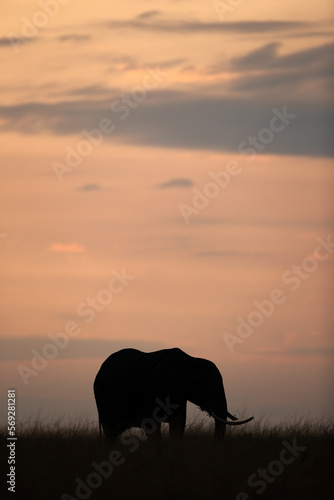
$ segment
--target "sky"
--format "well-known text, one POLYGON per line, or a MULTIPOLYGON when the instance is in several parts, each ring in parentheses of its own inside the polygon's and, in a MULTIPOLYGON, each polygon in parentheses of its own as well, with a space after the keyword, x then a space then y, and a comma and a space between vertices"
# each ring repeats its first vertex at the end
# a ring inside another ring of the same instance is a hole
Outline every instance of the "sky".
MULTIPOLYGON (((130 346, 146 351, 174 347, 215 362, 222 373, 230 412, 259 419, 265 414, 271 421, 333 416, 334 403, 332 391, 334 346, 332 313, 334 249, 332 189, 334 181, 332 127, 334 110, 331 88, 333 81, 333 9, 331 2, 269 1, 130 0, 125 2, 74 0, 14 0, 2 2, 0 53, 2 76, 0 85, 1 195, 0 253, 1 261, 1 334, 0 341, 1 417, 4 421, 7 389, 16 388, 20 421, 76 418, 97 421, 92 385, 102 361, 119 349, 130 346)), ((192 418, 199 416, 192 407, 192 418)))

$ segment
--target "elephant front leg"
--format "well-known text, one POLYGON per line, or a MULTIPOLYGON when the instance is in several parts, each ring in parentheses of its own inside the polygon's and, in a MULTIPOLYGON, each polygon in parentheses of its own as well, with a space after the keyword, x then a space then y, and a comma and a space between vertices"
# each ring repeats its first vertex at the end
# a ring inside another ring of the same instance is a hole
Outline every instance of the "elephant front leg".
POLYGON ((109 444, 109 445, 113 443, 117 438, 118 434, 119 434, 123 431, 117 431, 113 426, 108 423, 104 423, 106 424, 102 424, 102 426, 104 434, 104 442, 109 444))
POLYGON ((183 435, 185 427, 186 421, 186 401, 185 403, 180 404, 178 408, 171 414, 167 421, 170 427, 170 437, 172 438, 181 439, 183 435))

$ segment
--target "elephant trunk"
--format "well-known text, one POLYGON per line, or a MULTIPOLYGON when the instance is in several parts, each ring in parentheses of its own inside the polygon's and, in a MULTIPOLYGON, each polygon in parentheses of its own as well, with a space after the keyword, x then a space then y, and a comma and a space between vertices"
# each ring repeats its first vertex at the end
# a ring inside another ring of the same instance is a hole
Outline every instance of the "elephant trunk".
POLYGON ((220 420, 216 419, 215 420, 215 439, 222 441, 225 435, 226 428, 226 424, 220 420))
POLYGON ((209 413, 215 418, 215 439, 222 441, 225 435, 227 418, 228 418, 227 404, 225 394, 223 389, 222 397, 221 397, 218 406, 216 403, 215 408, 216 412, 212 411, 209 413), (220 419, 217 415, 221 416, 220 419))

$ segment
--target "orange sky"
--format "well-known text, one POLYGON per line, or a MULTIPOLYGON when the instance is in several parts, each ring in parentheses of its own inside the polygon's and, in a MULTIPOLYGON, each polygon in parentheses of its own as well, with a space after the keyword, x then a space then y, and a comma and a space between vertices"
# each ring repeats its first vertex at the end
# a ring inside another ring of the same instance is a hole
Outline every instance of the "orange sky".
POLYGON ((306 5, 299 2, 241 2, 221 18, 216 10, 219 2, 186 1, 94 2, 72 0, 56 3, 48 15, 37 1, 4 2, 6 15, 1 18, 0 57, 2 71, 0 128, 2 157, 1 166, 1 353, 0 372, 3 388, 17 387, 22 415, 78 415, 96 419, 91 384, 102 361, 113 351, 130 345, 146 351, 177 346, 194 355, 214 360, 222 371, 231 413, 238 410, 260 416, 264 411, 275 419, 293 415, 329 416, 333 410, 330 381, 333 352, 331 307, 334 253, 321 242, 334 238, 332 200, 334 150, 328 129, 334 113, 331 98, 333 38, 330 29, 332 14, 329 1, 306 5), (17 366, 32 367, 32 348, 40 352, 50 340, 49 333, 58 334, 72 320, 81 330, 38 374, 29 376, 25 385, 17 366), (253 302, 267 300, 276 288, 285 299, 242 341, 230 345, 226 339, 238 335, 238 324, 257 309, 253 302), (105 289, 112 278, 123 270, 134 278, 108 302, 105 289), (87 314, 87 299, 97 299, 100 310, 87 314), (215 174, 226 180, 229 171, 229 185, 213 183, 215 174))

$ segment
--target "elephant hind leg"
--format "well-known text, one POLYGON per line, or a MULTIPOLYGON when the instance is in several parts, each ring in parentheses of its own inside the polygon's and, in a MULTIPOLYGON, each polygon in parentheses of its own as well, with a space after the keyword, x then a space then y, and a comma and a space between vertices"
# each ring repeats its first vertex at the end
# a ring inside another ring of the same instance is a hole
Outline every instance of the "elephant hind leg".
POLYGON ((145 433, 147 438, 151 438, 152 437, 155 439, 160 439, 161 437, 161 422, 155 422, 154 421, 155 425, 152 429, 145 428, 145 426, 141 425, 141 429, 144 430, 145 433))
POLYGON ((181 439, 183 435, 185 427, 186 421, 186 401, 185 403, 180 404, 178 408, 171 414, 167 421, 169 423, 170 431, 170 437, 172 438, 181 439))

